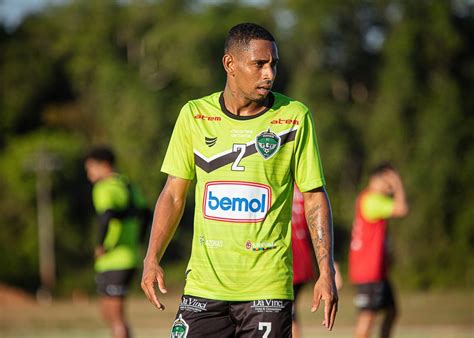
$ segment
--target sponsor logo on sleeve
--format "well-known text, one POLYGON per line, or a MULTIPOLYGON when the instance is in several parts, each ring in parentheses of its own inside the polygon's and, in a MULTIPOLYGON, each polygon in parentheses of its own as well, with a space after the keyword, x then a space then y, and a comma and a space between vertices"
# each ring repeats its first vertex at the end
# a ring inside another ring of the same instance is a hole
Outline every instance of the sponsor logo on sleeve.
POLYGON ((271 205, 271 190, 269 186, 251 182, 227 181, 215 181, 206 183, 203 199, 203 213, 205 218, 221 221, 254 223, 263 221, 271 205))

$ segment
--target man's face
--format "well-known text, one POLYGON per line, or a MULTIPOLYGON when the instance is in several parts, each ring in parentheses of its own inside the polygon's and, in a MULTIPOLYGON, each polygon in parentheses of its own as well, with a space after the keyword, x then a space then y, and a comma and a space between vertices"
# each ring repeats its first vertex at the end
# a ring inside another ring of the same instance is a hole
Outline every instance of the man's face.
POLYGON ((89 159, 85 161, 85 169, 87 176, 88 180, 92 183, 94 183, 98 181, 103 178, 106 174, 108 165, 106 162, 98 161, 93 159, 89 159))
POLYGON ((232 54, 235 62, 234 75, 236 88, 242 96, 252 101, 264 101, 271 89, 277 73, 277 65, 279 58, 277 48, 275 42, 264 40, 251 40, 246 50, 237 50, 232 54))

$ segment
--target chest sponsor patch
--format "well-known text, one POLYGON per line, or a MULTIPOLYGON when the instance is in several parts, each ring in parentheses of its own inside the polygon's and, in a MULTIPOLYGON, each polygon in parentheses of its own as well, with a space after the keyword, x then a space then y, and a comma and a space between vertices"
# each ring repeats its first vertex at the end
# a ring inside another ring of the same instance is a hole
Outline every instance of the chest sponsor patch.
POLYGON ((231 222, 254 223, 262 221, 265 217, 271 205, 271 190, 269 186, 257 183, 250 182, 228 181, 215 181, 206 183, 203 199, 203 213, 205 218, 221 221, 231 222))

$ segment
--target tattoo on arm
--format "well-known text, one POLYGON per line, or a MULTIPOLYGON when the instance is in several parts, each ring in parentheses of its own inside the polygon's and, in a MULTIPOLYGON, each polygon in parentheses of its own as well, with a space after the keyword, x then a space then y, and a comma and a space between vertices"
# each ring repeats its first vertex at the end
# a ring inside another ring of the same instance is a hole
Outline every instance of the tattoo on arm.
POLYGON ((327 233, 328 224, 326 218, 321 214, 322 204, 317 204, 308 211, 306 216, 309 227, 312 242, 315 249, 318 265, 324 260, 328 258, 328 244, 330 240, 328 237, 328 231, 327 233))

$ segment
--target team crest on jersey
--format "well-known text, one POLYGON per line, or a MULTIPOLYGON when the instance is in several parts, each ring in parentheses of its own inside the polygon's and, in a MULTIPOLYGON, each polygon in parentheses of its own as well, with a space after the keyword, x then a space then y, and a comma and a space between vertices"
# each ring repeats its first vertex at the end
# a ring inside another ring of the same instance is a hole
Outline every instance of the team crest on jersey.
POLYGON ((264 131, 257 135, 255 145, 257 152, 266 160, 272 157, 280 149, 281 140, 279 136, 271 131, 270 128, 266 131, 264 131))
POLYGON ((189 325, 182 319, 182 315, 180 314, 178 318, 173 322, 173 325, 171 329, 171 333, 170 337, 173 338, 186 338, 188 333, 189 327, 189 325))

